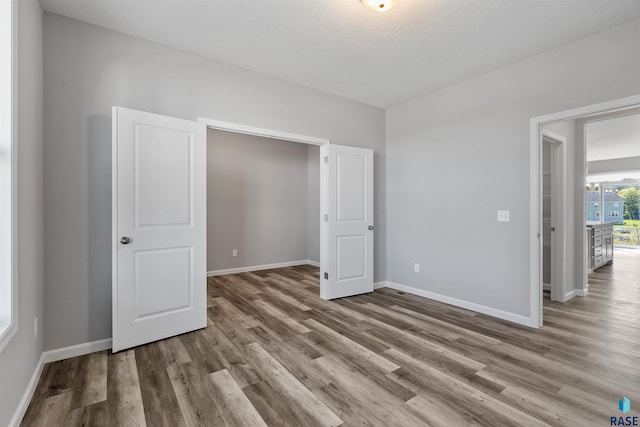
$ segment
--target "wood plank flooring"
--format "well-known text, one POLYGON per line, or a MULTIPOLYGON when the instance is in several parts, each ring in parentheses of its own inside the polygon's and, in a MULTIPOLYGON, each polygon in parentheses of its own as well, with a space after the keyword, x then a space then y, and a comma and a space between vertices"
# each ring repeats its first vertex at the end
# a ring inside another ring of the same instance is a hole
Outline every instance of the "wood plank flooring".
POLYGON ((369 294, 330 302, 319 300, 319 269, 305 266, 209 278, 208 287, 208 328, 115 354, 105 351, 46 365, 22 426, 324 426, 347 425, 398 426, 459 426, 463 425, 502 426, 609 426, 609 417, 617 415, 617 402, 623 395, 634 403, 640 404, 640 251, 635 256, 616 253, 616 263, 599 269, 590 279, 590 295, 562 304, 545 300, 543 329, 535 330, 393 290, 381 289, 369 294))

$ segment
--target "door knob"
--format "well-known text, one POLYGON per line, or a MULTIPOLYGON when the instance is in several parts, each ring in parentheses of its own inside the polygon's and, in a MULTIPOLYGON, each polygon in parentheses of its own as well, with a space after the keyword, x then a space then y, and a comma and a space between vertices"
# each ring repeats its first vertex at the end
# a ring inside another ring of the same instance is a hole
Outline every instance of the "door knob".
POLYGON ((129 244, 131 240, 130 239, 130 238, 126 236, 122 236, 120 240, 120 243, 124 245, 129 244))
POLYGON ((369 225, 368 228, 368 230, 373 230, 374 228, 374 226, 373 225, 369 225))

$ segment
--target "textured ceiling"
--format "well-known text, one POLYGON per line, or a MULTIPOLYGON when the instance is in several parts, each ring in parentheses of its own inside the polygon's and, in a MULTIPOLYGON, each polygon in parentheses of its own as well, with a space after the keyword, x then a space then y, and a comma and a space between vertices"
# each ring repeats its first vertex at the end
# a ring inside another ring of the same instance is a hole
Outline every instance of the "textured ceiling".
POLYGON ((395 8, 385 13, 371 12, 354 0, 40 0, 45 10, 290 81, 380 107, 395 105, 559 46, 640 16, 640 0, 400 0, 395 8))
POLYGON ((633 157, 640 157, 640 114, 626 116, 593 122, 587 124, 586 138, 587 142, 587 161, 593 161, 633 157))

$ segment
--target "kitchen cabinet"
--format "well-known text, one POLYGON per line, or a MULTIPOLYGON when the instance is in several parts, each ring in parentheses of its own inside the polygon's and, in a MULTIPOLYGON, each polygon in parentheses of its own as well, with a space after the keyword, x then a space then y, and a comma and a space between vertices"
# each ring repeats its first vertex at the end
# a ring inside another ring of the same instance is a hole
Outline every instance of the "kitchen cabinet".
POLYGON ((604 265, 613 261, 614 252, 613 247, 613 224, 609 223, 605 224, 596 224, 587 226, 589 251, 589 266, 592 271, 604 265))

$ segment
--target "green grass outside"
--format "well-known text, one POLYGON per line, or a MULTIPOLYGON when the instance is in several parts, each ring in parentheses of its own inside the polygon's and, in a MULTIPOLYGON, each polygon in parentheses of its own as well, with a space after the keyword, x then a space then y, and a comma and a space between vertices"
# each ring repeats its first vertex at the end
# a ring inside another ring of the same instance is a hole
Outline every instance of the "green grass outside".
POLYGON ((640 246, 640 220, 624 220, 624 225, 616 224, 613 225, 614 231, 614 245, 633 246, 640 246))

